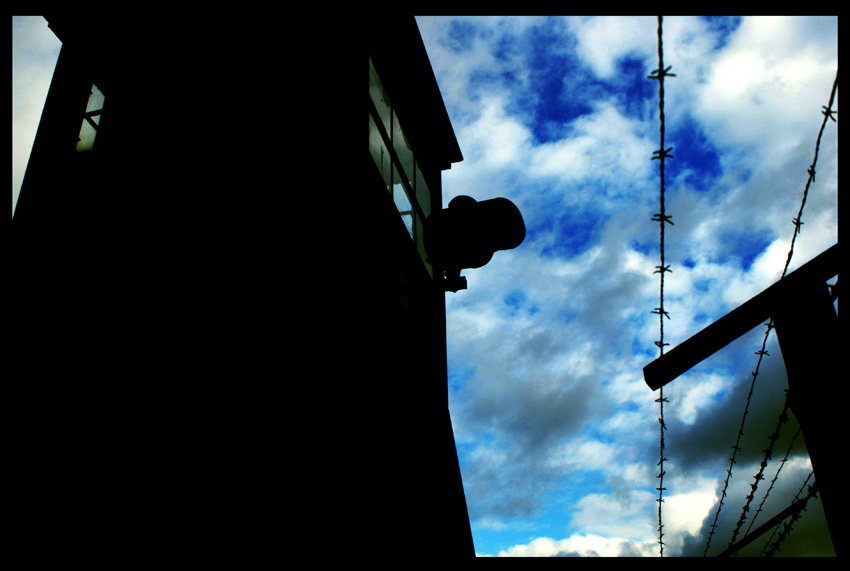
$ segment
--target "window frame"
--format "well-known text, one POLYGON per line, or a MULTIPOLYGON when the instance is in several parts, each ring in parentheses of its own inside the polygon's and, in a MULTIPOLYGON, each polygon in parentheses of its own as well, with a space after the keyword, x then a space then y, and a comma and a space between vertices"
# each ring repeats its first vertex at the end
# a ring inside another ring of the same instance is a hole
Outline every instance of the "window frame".
POLYGON ((417 188, 419 181, 423 182, 427 193, 429 215, 433 208, 433 196, 430 186, 426 180, 426 172, 417 158, 417 154, 408 142, 396 110, 384 88, 380 77, 370 57, 369 59, 370 73, 377 80, 374 87, 380 89, 380 99, 387 111, 389 126, 377 108, 370 78, 369 112, 390 159, 390 182, 388 189, 392 201, 404 224, 410 238, 429 274, 433 279, 433 268, 427 261, 422 241, 424 225, 428 217, 420 202, 417 188), (412 178, 402 164, 395 146, 398 137, 400 143, 410 150, 412 178), (412 206, 410 211, 401 211, 395 197, 395 187, 399 182, 406 196, 406 201, 412 206), (410 216, 410 227, 408 228, 405 216, 410 216))

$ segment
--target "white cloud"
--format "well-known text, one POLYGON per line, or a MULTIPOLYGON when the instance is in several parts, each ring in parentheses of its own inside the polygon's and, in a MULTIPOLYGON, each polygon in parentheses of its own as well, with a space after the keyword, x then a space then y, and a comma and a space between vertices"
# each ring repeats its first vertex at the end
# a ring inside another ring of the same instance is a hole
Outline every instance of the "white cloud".
POLYGON ((750 145, 759 159, 772 162, 774 167, 784 164, 790 151, 799 143, 813 141, 812 127, 820 121, 820 106, 827 102, 837 67, 837 46, 829 26, 837 28, 837 18, 812 19, 807 25, 798 25, 808 18, 762 17, 747 17, 733 36, 728 46, 715 56, 706 82, 697 93, 694 109, 695 117, 709 129, 714 140, 722 145, 750 145))
POLYGON ((582 182, 589 178, 604 181, 603 190, 612 195, 622 194, 610 188, 613 182, 615 187, 637 182, 648 177, 651 171, 650 158, 654 143, 647 135, 648 127, 639 121, 629 118, 611 101, 594 102, 594 111, 575 120, 570 125, 569 135, 563 139, 535 147, 529 156, 528 174, 532 176, 555 176, 568 183, 582 182))
POLYGON ((762 254, 755 259, 750 272, 745 274, 737 272, 729 277, 725 284, 718 284, 723 299, 733 307, 741 305, 777 281, 780 276, 786 260, 790 242, 790 235, 787 240, 782 238, 773 241, 762 254))
POLYGON ((624 552, 634 555, 650 556, 653 548, 652 542, 631 542, 627 540, 614 538, 608 538, 597 535, 588 534, 586 535, 573 535, 560 541, 545 537, 537 538, 525 545, 515 545, 508 549, 499 552, 498 557, 550 557, 561 555, 615 557, 624 552))
POLYGON ((675 494, 667 495, 664 499, 663 521, 668 533, 674 537, 684 532, 696 535, 699 531, 703 521, 713 506, 717 498, 715 494, 715 482, 712 480, 701 489, 675 494))
POLYGON ((501 531, 509 529, 509 525, 505 524, 501 519, 490 516, 486 516, 472 523, 473 526, 477 528, 488 529, 496 531, 501 531))
POLYGON ((498 517, 490 516, 485 516, 471 523, 472 529, 485 529, 495 531, 527 531, 535 529, 535 524, 519 520, 515 520, 507 522, 498 517))
MULTIPOLYGON (((427 17, 416 17, 420 31, 428 50, 428 55, 434 69, 442 95, 455 125, 466 124, 479 115, 480 109, 479 95, 494 97, 512 97, 512 91, 501 84, 497 78, 503 73, 508 73, 518 81, 521 86, 527 84, 528 67, 524 59, 526 55, 523 50, 505 51, 499 58, 494 55, 501 40, 519 38, 530 28, 540 24, 540 18, 470 17, 427 17), (459 28, 464 39, 459 42, 455 35, 459 28)), ((462 146, 465 156, 467 150, 462 146)))
POLYGON ((620 17, 604 16, 585 19, 571 19, 569 23, 578 40, 576 50, 578 55, 593 71, 599 78, 610 78, 617 71, 616 64, 619 59, 630 54, 644 55, 654 51, 654 44, 646 39, 654 37, 657 23, 654 17, 620 17))
MULTIPOLYGON (((647 387, 644 381, 640 364, 647 359, 640 357, 631 360, 632 365, 631 370, 614 375, 606 392, 612 402, 619 405, 627 403, 647 403, 654 399, 648 399, 647 387)), ((605 426, 612 431, 621 430, 629 425, 621 425, 636 414, 646 419, 646 411, 637 411, 621 412, 605 420, 605 426)))
POLYGON ((498 327, 504 323, 504 320, 498 316, 492 307, 478 307, 474 309, 461 307, 453 310, 451 316, 451 320, 447 321, 447 335, 453 339, 459 341, 481 338, 491 333, 498 327))
POLYGON ((482 102, 481 116, 464 130, 461 141, 466 159, 476 164, 476 168, 490 170, 518 166, 531 136, 529 130, 516 119, 505 114, 503 99, 487 96, 482 102))
POLYGON ((613 463, 618 457, 618 451, 616 446, 597 441, 577 438, 552 450, 546 466, 567 472, 582 470, 601 470, 610 469, 613 463))
POLYGON ((508 455, 503 451, 483 446, 478 446, 470 455, 470 460, 489 469, 495 469, 497 470, 503 466, 508 459, 508 455))
POLYGON ((728 390, 733 380, 728 375, 716 374, 704 374, 691 372, 686 383, 675 384, 677 406, 672 409, 677 417, 686 424, 693 424, 698 421, 700 411, 715 404, 715 399, 721 391, 728 390))
POLYGON ((647 516, 647 507, 652 505, 654 494, 646 491, 632 490, 628 495, 628 501, 624 501, 622 497, 616 497, 612 494, 604 493, 597 493, 589 494, 579 500, 575 506, 577 510, 570 520, 571 525, 586 533, 598 533, 610 537, 618 537, 645 541, 652 537, 655 527, 652 521, 647 516))

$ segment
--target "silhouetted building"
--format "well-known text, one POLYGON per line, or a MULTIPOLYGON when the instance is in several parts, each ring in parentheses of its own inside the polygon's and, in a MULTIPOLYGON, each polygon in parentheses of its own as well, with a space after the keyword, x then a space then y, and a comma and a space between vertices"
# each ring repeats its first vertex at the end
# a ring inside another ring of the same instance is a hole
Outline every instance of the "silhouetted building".
POLYGON ((47 15, 47 22, 63 43, 13 220, 13 362, 18 369, 21 476, 34 490, 28 529, 71 559, 93 551, 157 558, 175 547, 190 555, 242 561, 260 556, 443 557, 475 554, 448 411, 443 268, 431 266, 423 246, 424 221, 442 205, 441 172, 463 159, 413 17, 363 19, 334 9, 335 15, 279 16, 47 15), (366 158, 367 73, 369 154, 366 158))

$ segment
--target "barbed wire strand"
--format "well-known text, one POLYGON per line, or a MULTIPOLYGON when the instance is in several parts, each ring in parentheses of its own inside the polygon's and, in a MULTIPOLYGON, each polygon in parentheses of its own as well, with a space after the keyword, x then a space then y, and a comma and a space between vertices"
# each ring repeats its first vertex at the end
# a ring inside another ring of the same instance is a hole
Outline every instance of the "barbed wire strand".
MULTIPOLYGON (((743 428, 747 417, 755 383, 763 356, 770 355, 764 350, 767 339, 767 335, 765 335, 761 350, 756 353, 759 357, 755 371, 751 373, 753 377, 746 400, 745 407, 736 440, 735 445, 732 447, 733 451, 720 499, 711 528, 704 553, 704 557, 707 556, 712 536, 715 532, 717 525, 717 521, 725 499, 729 481, 732 475, 732 468, 736 463, 736 456, 740 449, 740 442, 743 435, 743 428)), ((772 327, 772 323, 768 323, 768 332, 772 327)))
MULTIPOLYGON (((759 554, 759 557, 763 555, 765 551, 771 543, 772 540, 779 528, 781 524, 777 523, 759 554)), ((791 503, 792 504, 798 499, 803 490, 806 486, 813 475, 813 469, 806 479, 801 487, 795 495, 791 503)))
POLYGON ((798 427, 798 429, 793 437, 783 458, 767 490, 750 522, 749 526, 745 532, 745 536, 748 534, 758 516, 761 512, 764 504, 773 488, 776 481, 793 448, 795 442, 801 432, 801 428, 798 427))
POLYGON ((822 106, 824 118, 817 137, 814 159, 808 171, 809 177, 806 183, 799 211, 797 217, 791 220, 795 227, 790 248, 782 274, 783 279, 786 274, 792 258, 796 238, 801 232, 803 210, 805 206, 810 186, 815 180, 815 169, 817 162, 822 136, 826 125, 829 119, 835 122, 837 122, 833 114, 837 114, 837 111, 833 111, 832 107, 838 84, 838 70, 836 70, 836 76, 832 88, 828 106, 822 106))
MULTIPOLYGON (((818 481, 815 481, 813 485, 808 486, 807 494, 803 501, 803 505, 799 511, 792 515, 789 521, 783 523, 777 524, 768 540, 768 542, 762 550, 760 554, 764 552, 780 525, 785 525, 776 540, 764 556, 767 557, 773 557, 777 551, 781 551, 780 545, 787 537, 790 533, 795 522, 802 516, 802 512, 806 510, 807 503, 812 497, 816 497, 818 481)), ((813 475, 813 470, 807 477, 803 485, 795 496, 794 500, 795 502, 806 486, 808 481, 813 475)))
MULTIPOLYGON (((791 220, 795 227, 785 264, 780 280, 785 277, 792 258, 797 235, 799 235, 803 224, 802 216, 811 183, 815 181, 816 165, 823 132, 829 119, 837 123, 833 114, 838 114, 832 108, 838 84, 838 70, 837 70, 829 101, 829 106, 822 106, 824 118, 816 142, 815 156, 812 164, 808 170, 809 177, 806 183, 800 208, 797 217, 791 220)), ((709 533, 704 555, 707 556, 712 536, 717 528, 717 520, 725 498, 729 480, 732 475, 732 467, 735 463, 736 453, 741 450, 739 446, 755 383, 763 356, 770 356, 765 349, 770 332, 773 328, 773 318, 768 322, 761 349, 754 354, 759 355, 755 370, 752 374, 753 378, 747 398, 741 424, 733 451, 717 510, 709 533)))
MULTIPOLYGON (((664 343, 664 318, 670 319, 669 315, 664 309, 664 274, 671 271, 669 265, 665 265, 664 243, 665 235, 665 224, 673 224, 670 216, 666 215, 665 208, 665 191, 664 182, 665 158, 673 158, 669 153, 673 148, 664 149, 665 127, 664 104, 664 77, 675 77, 675 74, 668 73, 672 66, 664 68, 663 61, 663 35, 662 30, 663 16, 659 15, 657 31, 658 41, 658 69, 653 71, 646 79, 659 80, 660 147, 658 151, 653 152, 652 160, 659 160, 660 166, 660 212, 653 215, 652 220, 658 222, 660 227, 660 264, 654 273, 660 273, 660 285, 659 306, 651 312, 659 315, 659 324, 660 328, 659 341, 655 342, 659 349, 660 356, 664 355, 664 347, 670 343, 664 343)), ((658 525, 660 557, 663 557, 664 546, 662 513, 663 493, 666 489, 663 484, 664 472, 664 462, 668 460, 664 455, 664 432, 666 428, 664 420, 664 403, 669 401, 664 396, 662 387, 655 402, 659 402, 660 444, 660 453, 658 480, 658 525)))
POLYGON ((760 465, 760 469, 754 477, 754 481, 751 485, 751 492, 746 496, 746 501, 729 543, 729 547, 733 546, 741 527, 745 521, 750 508, 750 504, 754 498, 759 483, 763 478, 763 473, 771 458, 774 445, 780 434, 781 427, 788 419, 788 408, 787 389, 786 392, 786 399, 776 427, 774 431, 769 437, 770 442, 767 449, 763 450, 765 455, 760 465))

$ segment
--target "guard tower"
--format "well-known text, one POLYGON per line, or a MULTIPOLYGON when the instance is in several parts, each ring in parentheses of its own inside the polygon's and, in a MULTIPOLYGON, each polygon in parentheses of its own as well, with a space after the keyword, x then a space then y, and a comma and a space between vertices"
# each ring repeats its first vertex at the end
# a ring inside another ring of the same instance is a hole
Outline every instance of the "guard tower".
POLYGON ((108 551, 153 557, 175 548, 201 556, 239 561, 309 543, 314 556, 425 557, 475 556, 448 408, 443 269, 429 263, 422 239, 425 220, 442 205, 441 172, 463 159, 413 16, 368 18, 335 9, 333 15, 299 13, 296 19, 221 16, 202 12, 178 15, 54 14, 45 19, 63 43, 13 220, 13 351, 21 371, 21 446, 28 485, 35 486, 33 523, 41 536, 58 537, 68 555, 108 551))

